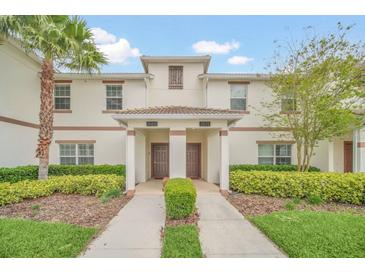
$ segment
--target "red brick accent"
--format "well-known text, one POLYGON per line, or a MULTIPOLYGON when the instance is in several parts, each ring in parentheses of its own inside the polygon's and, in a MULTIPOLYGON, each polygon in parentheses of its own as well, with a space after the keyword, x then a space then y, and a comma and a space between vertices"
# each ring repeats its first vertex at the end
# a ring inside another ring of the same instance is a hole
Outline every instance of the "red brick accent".
POLYGON ((228 136, 228 130, 220 130, 219 133, 220 136, 228 136))
POLYGON ((102 83, 105 84, 123 84, 124 82, 124 80, 103 80, 102 83))
MULTIPOLYGON (((123 131, 126 129, 122 127, 112 126, 54 126, 53 129, 56 130, 65 130, 69 131, 73 130, 80 131, 86 131, 84 130, 91 131, 123 131)), ((4 122, 17 125, 33 128, 39 128, 39 125, 34 123, 27 122, 11 118, 3 116, 0 116, 0 122, 4 122)))
POLYGON ((135 131, 133 130, 127 130, 127 135, 130 136, 135 136, 135 131))
POLYGON ((0 116, 0 122, 3 122, 20 126, 27 127, 35 128, 39 128, 39 125, 32 123, 26 122, 11 118, 3 116, 0 116))
POLYGON ((169 133, 170 136, 186 136, 186 131, 184 130, 170 130, 169 133))
POLYGON ((220 189, 220 192, 222 196, 227 197, 229 196, 229 191, 228 190, 224 190, 220 189))
POLYGON ((228 84, 250 84, 250 82, 248 81, 228 81, 228 84))
POLYGON ((135 190, 129 190, 126 192, 126 196, 129 197, 133 197, 135 193, 135 190))
POLYGON ((96 143, 96 140, 55 140, 55 143, 60 144, 92 144, 96 143))
POLYGON ((72 83, 72 80, 56 80, 54 81, 56 84, 61 83, 72 83))
POLYGON ((72 110, 54 110, 53 113, 72 113, 72 110))

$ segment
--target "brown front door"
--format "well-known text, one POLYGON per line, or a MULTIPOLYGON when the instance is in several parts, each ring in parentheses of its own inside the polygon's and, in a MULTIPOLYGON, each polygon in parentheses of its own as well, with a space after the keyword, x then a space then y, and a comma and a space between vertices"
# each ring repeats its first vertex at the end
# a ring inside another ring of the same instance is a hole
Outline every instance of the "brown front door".
POLYGON ((169 147, 168 143, 152 143, 151 145, 152 155, 151 159, 152 173, 152 177, 158 179, 164 178, 169 176, 169 147))
POLYGON ((353 160, 353 143, 350 141, 345 141, 344 144, 344 172, 352 172, 353 170, 352 162, 353 160))
POLYGON ((187 177, 194 178, 200 178, 200 171, 201 151, 201 147, 200 143, 189 143, 187 144, 186 153, 186 169, 187 177))

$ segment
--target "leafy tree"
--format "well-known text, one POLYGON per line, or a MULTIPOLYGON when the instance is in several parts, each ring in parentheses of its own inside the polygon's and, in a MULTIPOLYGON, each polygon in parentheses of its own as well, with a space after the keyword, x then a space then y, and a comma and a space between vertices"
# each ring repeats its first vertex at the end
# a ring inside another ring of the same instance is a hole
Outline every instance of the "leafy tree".
POLYGON ((0 16, 0 32, 3 36, 11 38, 17 41, 27 52, 31 52, 39 56, 42 60, 41 76, 40 107, 40 111, 39 116, 40 124, 38 144, 36 154, 39 159, 39 179, 48 179, 49 147, 52 140, 53 130, 53 113, 54 105, 53 100, 54 78, 55 67, 79 72, 84 71, 90 72, 99 70, 99 66, 106 63, 106 59, 103 54, 99 52, 94 42, 92 34, 85 21, 76 16, 71 17, 67 16, 0 16))
POLYGON ((269 122, 271 126, 287 128, 289 133, 296 142, 298 171, 307 171, 316 146, 320 140, 330 139, 336 137, 341 136, 362 125, 363 117, 355 114, 356 110, 364 107, 365 103, 364 84, 364 45, 360 42, 354 43, 349 41, 347 37, 353 26, 345 27, 339 23, 336 32, 321 36, 313 34, 301 42, 287 42, 283 48, 280 44, 277 52, 284 48, 286 52, 284 56, 280 53, 275 55, 274 60, 269 66, 271 74, 268 84, 273 90, 273 101, 263 103, 264 107, 269 108, 271 113, 261 113, 265 121, 269 122))

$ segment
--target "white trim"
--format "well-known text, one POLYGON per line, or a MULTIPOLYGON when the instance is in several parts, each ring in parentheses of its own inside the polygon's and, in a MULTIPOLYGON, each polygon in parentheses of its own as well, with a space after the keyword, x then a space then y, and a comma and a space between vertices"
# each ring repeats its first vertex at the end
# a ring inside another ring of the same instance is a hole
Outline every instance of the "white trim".
POLYGON ((215 80, 238 80, 236 81, 245 80, 269 80, 270 78, 270 74, 258 73, 241 73, 243 74, 237 73, 238 74, 232 73, 203 73, 205 74, 201 74, 197 77, 200 79, 206 79, 204 78, 215 80))
POLYGON ((208 69, 211 58, 211 56, 209 55, 206 55, 202 56, 141 56, 140 59, 142 63, 145 72, 148 73, 148 64, 151 63, 203 63, 204 65, 204 73, 206 73, 208 69))
POLYGON ((55 76, 55 80, 74 80, 72 79, 79 80, 77 79, 84 80, 136 80, 143 80, 147 78, 149 79, 153 79, 155 75, 143 73, 56 73, 55 76))

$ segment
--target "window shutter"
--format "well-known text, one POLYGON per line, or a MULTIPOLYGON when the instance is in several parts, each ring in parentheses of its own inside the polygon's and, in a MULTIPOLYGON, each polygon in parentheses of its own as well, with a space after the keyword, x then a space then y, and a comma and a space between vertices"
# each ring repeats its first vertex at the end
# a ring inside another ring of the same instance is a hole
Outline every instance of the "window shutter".
POLYGON ((183 66, 169 66, 169 89, 182 89, 183 87, 183 66))

